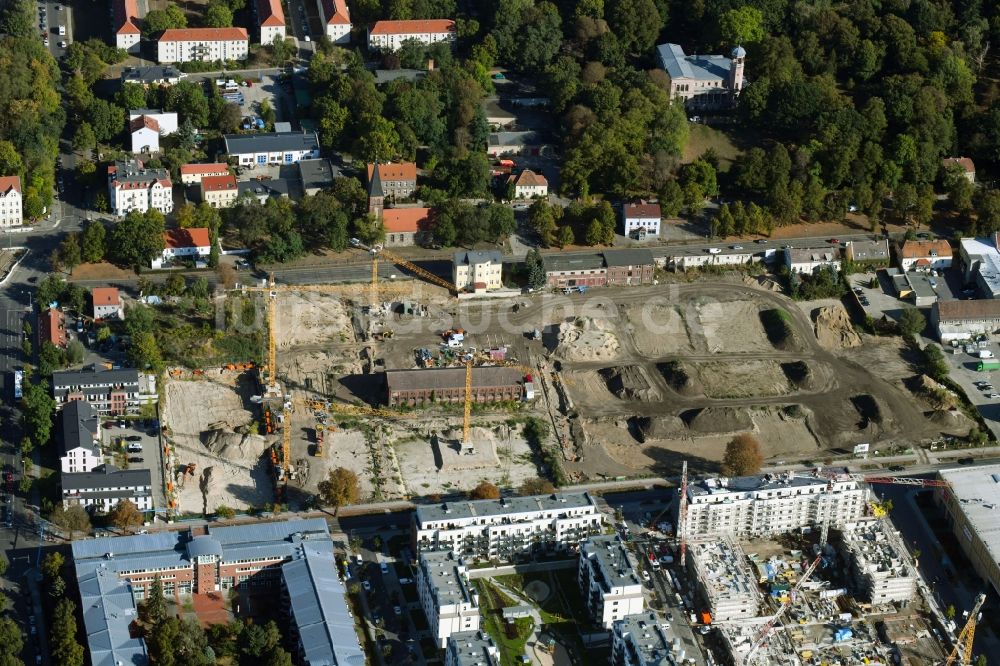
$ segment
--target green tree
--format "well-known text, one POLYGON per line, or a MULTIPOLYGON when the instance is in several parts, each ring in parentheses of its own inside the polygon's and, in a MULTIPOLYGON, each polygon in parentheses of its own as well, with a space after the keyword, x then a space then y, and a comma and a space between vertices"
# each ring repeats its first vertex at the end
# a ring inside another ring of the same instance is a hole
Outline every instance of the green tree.
POLYGON ((269 46, 271 55, 271 62, 276 65, 288 62, 293 59, 296 53, 295 41, 290 37, 282 38, 277 35, 269 46))
POLYGON ((97 145, 97 138, 91 125, 88 122, 84 121, 79 123, 72 139, 72 147, 74 151, 83 152, 94 149, 97 145))
POLYGON ((34 18, 35 4, 27 0, 14 0, 6 4, 0 16, 0 31, 8 35, 19 37, 32 37, 37 39, 34 27, 34 18))
POLYGON ((66 598, 62 598, 56 605, 52 614, 52 622, 50 632, 50 648, 53 659, 64 666, 83 666, 84 660, 84 649, 78 642, 76 638, 77 628, 75 613, 76 607, 74 603, 66 598))
POLYGON ((210 3, 205 11, 204 20, 205 26, 214 28, 231 27, 233 22, 233 12, 225 2, 221 1, 216 1, 210 3))
POLYGON ((15 656, 21 653, 24 647, 22 630, 18 624, 9 616, 0 617, 0 642, 4 647, 4 653, 0 655, 0 663, 3 666, 23 666, 23 662, 15 656))
POLYGON ((546 283, 546 275, 541 254, 536 247, 528 251, 525 260, 528 276, 528 284, 529 288, 536 290, 543 288, 546 283))
POLYGON ((471 490, 469 495, 471 500, 496 499, 500 499, 500 490, 493 484, 488 481, 481 481, 476 487, 471 490))
POLYGON ((157 625, 163 621, 166 617, 167 608, 161 579, 159 575, 155 575, 150 588, 148 596, 143 602, 140 608, 141 614, 145 622, 153 625, 157 625))
POLYGON ((61 576, 63 568, 65 564, 65 559, 61 553, 57 551, 51 551, 42 559, 41 569, 44 576, 49 581, 61 576))
POLYGON ((319 482, 318 487, 319 499, 326 505, 337 508, 356 503, 360 496, 360 488, 357 476, 353 471, 342 467, 338 467, 329 471, 328 477, 324 480, 319 482))
POLYGON ((220 518, 225 519, 232 519, 235 515, 235 511, 231 508, 225 505, 219 505, 215 511, 215 515, 220 518))
POLYGON ((729 10, 723 13, 719 19, 719 30, 724 46, 730 47, 759 42, 766 36, 763 25, 764 17, 760 10, 750 4, 741 7, 729 10))
POLYGON ((116 95, 116 101, 122 108, 129 109, 143 109, 148 107, 146 88, 142 85, 134 83, 124 83, 116 95))
POLYGON ((50 516, 51 522, 68 532, 71 540, 76 532, 88 532, 91 527, 90 518, 85 509, 79 505, 73 505, 65 510, 60 502, 53 510, 50 516))
POLYGON ((487 210, 489 235, 492 240, 496 241, 504 239, 513 234, 516 229, 516 222, 513 210, 510 207, 494 203, 489 205, 487 210))
POLYGON ((239 130, 242 120, 242 113, 240 108, 237 104, 230 102, 223 104, 219 112, 217 122, 217 126, 222 133, 234 133, 239 130))
POLYGON ((529 222, 539 236, 541 243, 543 247, 549 247, 555 243, 556 234, 558 230, 555 208, 544 201, 540 200, 532 204, 529 210, 529 222))
POLYGON ((500 0, 497 4, 492 35, 495 41, 500 60, 519 70, 541 72, 559 51, 562 41, 561 19, 557 7, 550 2, 543 0, 536 4, 530 0, 500 0))
POLYGON ((759 471, 763 463, 763 455, 759 441, 749 433, 742 433, 733 438, 727 445, 721 467, 722 474, 728 477, 744 476, 755 474, 759 471))
POLYGON ((187 27, 187 19, 183 12, 176 5, 168 4, 166 8, 161 10, 155 9, 148 12, 142 23, 142 31, 145 39, 150 39, 168 29, 187 27))
POLYGON ((133 211, 114 227, 111 235, 110 248, 112 254, 118 262, 124 265, 136 267, 149 264, 152 259, 160 255, 164 247, 164 235, 165 221, 162 213, 152 209, 144 213, 133 211))
POLYGON ((954 605, 949 605, 945 610, 945 615, 948 620, 954 620, 957 613, 956 609, 954 605))
POLYGON ((664 24, 664 18, 660 14, 656 4, 651 0, 607 0, 605 4, 605 15, 612 30, 625 50, 632 53, 644 53, 651 50, 664 24))
POLYGON ((66 350, 66 359, 69 365, 76 365, 82 363, 84 359, 86 351, 84 346, 77 338, 68 343, 66 350))
POLYGON ((160 350, 155 336, 152 332, 144 331, 133 337, 127 351, 127 357, 134 367, 145 369, 149 368, 158 373, 164 365, 160 350))
POLYGON ((126 114, 124 109, 112 103, 97 97, 92 97, 84 114, 86 120, 90 125, 97 141, 107 142, 119 134, 125 124, 126 114))
POLYGON ((594 246, 602 244, 604 240, 604 231, 600 222, 596 217, 588 223, 586 232, 585 241, 587 245, 594 246))
POLYGON ((568 224, 562 226, 559 230, 558 241, 560 247, 564 247, 567 245, 571 245, 575 243, 575 236, 572 227, 568 224))
POLYGON ((522 496, 541 495, 545 495, 555 492, 555 487, 551 482, 545 479, 537 478, 527 478, 520 487, 519 492, 522 496))
POLYGON ((44 446, 49 442, 52 426, 52 419, 56 405, 45 386, 25 381, 22 388, 21 415, 23 429, 37 444, 44 446))
POLYGON ((900 317, 899 326, 904 335, 913 336, 919 335, 926 328, 926 320, 923 314, 916 308, 908 308, 903 310, 900 317))
POLYGON ((69 271, 71 271, 80 264, 82 260, 79 234, 73 232, 64 237, 57 250, 59 259, 62 265, 69 271))
POLYGON ((126 499, 118 502, 109 513, 109 521, 116 527, 125 532, 135 528, 143 524, 143 515, 132 501, 126 499))

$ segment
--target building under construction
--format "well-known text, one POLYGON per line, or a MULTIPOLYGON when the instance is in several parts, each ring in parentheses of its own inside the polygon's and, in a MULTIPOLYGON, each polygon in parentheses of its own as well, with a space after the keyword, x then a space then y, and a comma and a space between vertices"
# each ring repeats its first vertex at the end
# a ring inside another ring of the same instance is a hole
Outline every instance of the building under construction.
POLYGON ((693 574, 700 596, 711 616, 710 621, 725 621, 758 616, 761 604, 761 597, 756 578, 742 549, 738 544, 728 539, 689 543, 688 565, 693 574))
POLYGON ((885 521, 874 519, 867 519, 846 527, 842 533, 847 559, 850 565, 850 570, 861 598, 874 605, 911 602, 916 593, 916 579, 911 558, 902 546, 898 536, 889 532, 895 529, 885 521))
MULTIPOLYGON (((390 406, 417 406, 432 402, 464 402, 466 395, 466 367, 403 370, 390 370, 385 373, 386 385, 386 404, 390 406)), ((471 390, 471 401, 477 403, 530 400, 534 398, 534 385, 531 377, 517 368, 502 366, 472 367, 471 390)))

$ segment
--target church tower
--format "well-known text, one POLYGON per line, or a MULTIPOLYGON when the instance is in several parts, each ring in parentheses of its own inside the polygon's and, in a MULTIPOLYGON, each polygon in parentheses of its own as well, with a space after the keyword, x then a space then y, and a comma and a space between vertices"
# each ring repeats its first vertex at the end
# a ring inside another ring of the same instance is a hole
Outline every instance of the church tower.
POLYGON ((381 218, 384 205, 384 192, 381 181, 378 162, 376 161, 372 166, 369 176, 368 191, 368 211, 377 218, 381 218))
POLYGON ((743 47, 738 46, 731 51, 731 59, 729 75, 728 86, 734 97, 738 96, 742 89, 744 82, 744 71, 746 52, 743 47))

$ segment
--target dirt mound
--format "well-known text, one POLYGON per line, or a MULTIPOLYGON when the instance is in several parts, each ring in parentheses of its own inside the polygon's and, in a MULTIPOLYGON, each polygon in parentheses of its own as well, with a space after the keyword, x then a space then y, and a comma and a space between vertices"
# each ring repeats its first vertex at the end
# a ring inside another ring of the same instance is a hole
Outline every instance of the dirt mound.
POLYGON ((977 427, 975 422, 968 417, 958 409, 952 409, 948 410, 937 410, 929 413, 927 416, 929 420, 940 428, 943 433, 962 436, 967 436, 971 430, 977 427))
POLYGON ((795 362, 782 363, 781 368, 789 382, 796 388, 802 390, 809 390, 814 388, 815 380, 812 370, 809 364, 804 361, 793 361, 795 362))
POLYGON ((822 346, 833 349, 859 347, 862 343, 860 335, 854 330, 844 306, 838 305, 819 308, 812 313, 815 324, 815 331, 817 339, 822 346))
POLYGON ((657 416, 655 417, 635 417, 630 425, 638 441, 644 443, 651 440, 664 439, 670 439, 683 434, 687 429, 687 424, 678 416, 657 416))
POLYGON ((254 465, 267 448, 267 442, 265 438, 259 435, 237 433, 220 430, 212 430, 204 434, 204 443, 206 447, 212 454, 229 461, 250 466, 254 465))
POLYGON ((774 278, 768 275, 759 275, 757 276, 748 276, 744 277, 744 283, 750 286, 761 288, 773 292, 782 292, 782 285, 774 278))
POLYGON ((762 310, 759 314, 761 323, 770 342, 776 349, 783 350, 793 349, 797 346, 791 318, 788 312, 780 308, 762 310))
POLYGON ((689 367, 680 361, 671 361, 669 362, 657 364, 657 369, 672 389, 683 395, 703 395, 704 389, 694 373, 692 373, 689 367))
POLYGON ((851 397, 850 401, 861 418, 859 425, 859 429, 865 429, 872 425, 881 425, 883 422, 883 415, 882 410, 877 400, 871 394, 860 394, 851 397))
POLYGON ((682 413, 680 417, 688 426, 691 431, 703 433, 727 433, 753 429, 754 425, 748 410, 743 408, 723 407, 709 407, 702 409, 693 409, 682 413))
POLYGON ((907 387, 916 395, 926 400, 935 411, 956 409, 958 405, 958 398, 953 392, 927 375, 918 375, 905 382, 907 387))
POLYGON ((661 399, 658 392, 651 386, 638 366, 621 366, 623 367, 607 368, 601 369, 599 372, 609 391, 621 400, 653 401, 661 399))
POLYGON ((567 360, 587 361, 618 358, 620 349, 620 342, 613 331, 613 325, 607 319, 579 318, 559 325, 557 353, 567 360))

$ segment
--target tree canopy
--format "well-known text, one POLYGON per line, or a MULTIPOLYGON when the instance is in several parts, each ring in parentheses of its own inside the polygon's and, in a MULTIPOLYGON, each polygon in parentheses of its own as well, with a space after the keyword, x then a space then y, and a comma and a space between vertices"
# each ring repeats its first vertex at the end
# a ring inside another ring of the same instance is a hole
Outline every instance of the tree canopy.
POLYGON ((722 474, 730 477, 751 475, 759 472, 764 460, 760 442, 747 432, 736 436, 727 444, 722 463, 722 474))
POLYGON ((326 505, 338 508, 356 503, 360 496, 360 489, 358 477, 352 470, 341 467, 330 470, 327 479, 319 482, 318 487, 320 500, 326 505))

